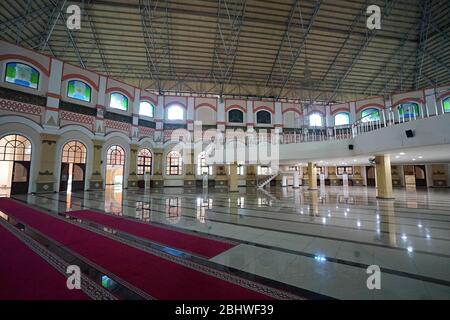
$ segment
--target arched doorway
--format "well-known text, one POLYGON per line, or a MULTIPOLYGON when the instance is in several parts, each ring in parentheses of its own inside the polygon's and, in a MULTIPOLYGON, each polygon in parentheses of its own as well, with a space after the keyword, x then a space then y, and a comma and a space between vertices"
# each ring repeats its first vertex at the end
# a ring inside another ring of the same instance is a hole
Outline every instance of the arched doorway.
POLYGON ((31 142, 26 137, 15 134, 5 136, 0 139, 0 196, 7 196, 17 194, 24 194, 28 193, 32 147, 31 142))
POLYGON ((60 191, 69 191, 67 192, 84 190, 85 183, 86 161, 86 149, 85 145, 78 141, 69 141, 64 145, 62 153, 62 158, 60 180, 60 191))
POLYGON ((123 148, 117 145, 113 145, 107 150, 106 169, 106 185, 114 186, 118 186, 122 187, 123 185, 124 168, 125 162, 125 152, 123 148))

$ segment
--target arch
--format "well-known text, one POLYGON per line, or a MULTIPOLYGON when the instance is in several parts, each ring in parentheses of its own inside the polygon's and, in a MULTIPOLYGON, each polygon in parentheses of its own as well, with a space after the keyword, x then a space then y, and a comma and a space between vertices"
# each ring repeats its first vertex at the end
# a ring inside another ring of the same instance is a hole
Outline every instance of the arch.
POLYGON ((66 93, 68 98, 74 99, 82 101, 88 102, 90 103, 92 99, 92 88, 90 85, 83 81, 76 79, 70 79, 67 83, 67 91, 66 93))
POLYGON ((82 164, 86 163, 87 148, 86 147, 83 143, 77 140, 72 140, 67 142, 66 142, 63 147, 62 154, 62 162, 67 163, 82 163, 82 164))
POLYGON ((62 77, 61 81, 70 80, 79 80, 87 83, 93 88, 97 91, 99 90, 99 87, 97 83, 96 83, 88 77, 84 75, 80 74, 67 74, 62 77))
POLYGON ((39 90, 40 74, 38 70, 32 66, 28 64, 17 61, 10 61, 5 64, 5 75, 4 80, 5 82, 24 87, 39 90))
POLYGON ((7 54, 3 55, 0 55, 0 61, 11 60, 19 60, 18 62, 22 63, 21 61, 25 62, 30 64, 38 69, 48 77, 49 77, 50 73, 50 66, 51 62, 49 60, 49 67, 47 68, 45 67, 40 63, 33 59, 23 55, 15 54, 7 54))
POLYGON ((416 104, 422 105, 424 104, 424 100, 420 98, 404 98, 402 99, 401 99, 394 104, 393 105, 392 107, 394 108, 398 106, 399 105, 410 102, 418 103, 416 104))
POLYGON ((146 116, 152 118, 154 117, 155 111, 155 105, 151 102, 147 100, 141 100, 139 104, 139 115, 146 116))
POLYGON ((384 109, 385 107, 384 105, 377 103, 375 103, 371 102, 373 103, 368 103, 361 106, 356 109, 356 111, 357 113, 369 108, 374 108, 380 110, 384 109))
POLYGON ((294 108, 290 107, 292 108, 287 108, 283 110, 282 109, 282 114, 284 114, 288 112, 292 112, 296 113, 300 115, 302 115, 302 113, 298 108, 294 108))
POLYGON ((110 93, 109 109, 110 108, 116 109, 124 111, 128 111, 129 103, 129 98, 125 95, 120 92, 116 91, 110 93))
POLYGON ((256 108, 252 111, 255 113, 256 113, 261 110, 263 110, 267 111, 272 114, 274 113, 273 108, 271 108, 267 106, 260 106, 256 108))
POLYGON ((0 137, 0 161, 31 161, 32 151, 32 145, 30 140, 26 137, 22 135, 18 134, 7 134, 0 137))
POLYGON ((215 111, 217 111, 217 107, 211 104, 207 103, 203 103, 196 105, 194 108, 194 110, 201 108, 209 108, 215 111))
MULTIPOLYGON (((112 88, 108 88, 105 93, 107 94, 116 92, 120 93, 124 95, 129 99, 134 100, 134 95, 129 92, 126 90, 120 87, 110 87, 112 88)), ((115 81, 117 81, 116 79, 115 81)))
POLYGON ((107 150, 107 154, 106 163, 108 165, 125 165, 125 151, 121 146, 117 145, 112 145, 114 146, 110 146, 107 150))
POLYGON ((73 131, 78 131, 86 135, 89 139, 93 139, 95 136, 95 134, 91 131, 85 127, 78 125, 73 124, 69 124, 59 128, 57 132, 59 134, 57 135, 62 135, 68 132, 73 131))
POLYGON ((232 108, 234 109, 231 109, 227 112, 228 116, 228 122, 231 123, 244 123, 244 113, 241 109, 237 108, 232 108))
POLYGON ((183 172, 182 167, 183 165, 182 158, 181 154, 177 151, 171 151, 167 153, 166 158, 166 175, 172 175, 170 176, 177 175, 182 175, 183 172))
POLYGON ((246 108, 243 107, 239 105, 232 105, 227 107, 226 106, 225 111, 228 112, 230 110, 234 109, 238 109, 242 111, 244 113, 246 113, 246 108))
POLYGON ((18 116, 0 116, 0 125, 8 124, 13 123, 19 123, 31 128, 38 133, 41 133, 43 130, 42 126, 36 122, 30 119, 24 117, 18 116))
POLYGON ((153 156, 153 155, 150 149, 146 148, 143 148, 138 151, 137 160, 137 175, 143 175, 148 172, 148 173, 152 174, 153 156))
POLYGON ((350 116, 349 112, 339 112, 334 115, 334 124, 335 126, 348 125, 350 124, 350 116))
POLYGON ((266 110, 267 109, 263 109, 256 112, 256 123, 259 124, 271 124, 272 122, 272 113, 266 110))

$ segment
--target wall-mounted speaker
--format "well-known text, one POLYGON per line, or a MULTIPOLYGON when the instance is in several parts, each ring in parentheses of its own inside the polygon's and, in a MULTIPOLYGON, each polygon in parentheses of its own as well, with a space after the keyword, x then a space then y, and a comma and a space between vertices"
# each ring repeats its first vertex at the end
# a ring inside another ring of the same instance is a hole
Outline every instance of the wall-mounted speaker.
POLYGON ((348 149, 351 150, 355 149, 354 148, 354 146, 355 145, 352 144, 348 145, 348 149))
POLYGON ((407 130, 405 131, 407 138, 411 138, 414 137, 414 133, 413 130, 407 130))

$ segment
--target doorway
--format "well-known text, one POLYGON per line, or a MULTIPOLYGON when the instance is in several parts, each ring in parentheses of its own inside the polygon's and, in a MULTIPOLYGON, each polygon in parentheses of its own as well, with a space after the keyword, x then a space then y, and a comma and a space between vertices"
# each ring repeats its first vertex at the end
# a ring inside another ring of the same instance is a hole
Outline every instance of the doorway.
POLYGON ((117 145, 113 145, 107 150, 106 173, 106 185, 110 186, 119 187, 123 187, 124 170, 125 160, 125 153, 123 148, 117 145))
POLYGON ((8 196, 16 194, 28 194, 32 148, 31 143, 26 137, 15 134, 11 135, 7 135, 0 139, 0 196, 8 196))
POLYGON ((74 192, 77 191, 83 191, 85 187, 86 156, 86 148, 84 144, 78 141, 70 141, 64 145, 62 154, 62 158, 60 180, 60 191, 74 192))
POLYGON ((375 173, 375 167, 373 166, 369 166, 367 167, 366 168, 367 186, 376 186, 375 173))

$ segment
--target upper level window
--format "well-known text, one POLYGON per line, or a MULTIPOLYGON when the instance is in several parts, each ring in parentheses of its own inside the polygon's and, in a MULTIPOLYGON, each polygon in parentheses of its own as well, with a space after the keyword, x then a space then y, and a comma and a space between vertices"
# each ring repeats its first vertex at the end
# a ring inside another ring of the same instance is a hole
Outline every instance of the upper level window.
POLYGON ((450 112, 450 97, 445 98, 442 102, 443 106, 443 108, 445 113, 450 112))
POLYGON ((39 72, 34 68, 28 65, 22 63, 16 62, 10 62, 6 64, 5 82, 7 82, 26 87, 30 88, 37 89, 39 84, 39 72))
POLYGON ((128 109, 128 98, 122 94, 120 93, 114 92, 116 93, 111 93, 110 98, 110 108, 113 108, 125 111, 129 110, 128 109))
POLYGON ((155 108, 154 105, 146 101, 141 101, 140 104, 139 110, 139 114, 145 116, 150 117, 154 117, 154 112, 155 108))
POLYGON ((242 123, 244 122, 243 117, 243 113, 242 111, 237 109, 233 109, 228 112, 228 122, 233 123, 242 123))
POLYGON ((260 175, 268 175, 272 174, 272 168, 267 166, 262 166, 260 164, 257 168, 257 174, 260 175))
POLYGON ((70 80, 68 81, 67 90, 67 96, 70 98, 88 102, 92 101, 91 100, 91 87, 82 81, 78 80, 70 80))
POLYGON ((171 105, 167 110, 167 119, 170 120, 183 120, 184 118, 184 108, 179 105, 171 105))
POLYGON ((344 174, 345 173, 349 175, 353 175, 353 167, 349 166, 338 166, 337 169, 337 174, 340 175, 344 174))
POLYGON ((341 113, 336 114, 334 118, 335 120, 335 126, 346 125, 348 125, 350 122, 349 113, 345 112, 341 112, 341 113))
POLYGON ((415 118, 419 116, 419 105, 416 103, 405 103, 398 106, 398 111, 401 118, 407 118, 405 119, 411 118, 415 118))
POLYGON ((378 109, 372 108, 367 108, 361 112, 361 121, 364 122, 379 121, 380 119, 380 113, 378 109))
POLYGON ((169 175, 181 175, 182 173, 182 158, 179 152, 175 151, 172 151, 167 154, 166 161, 166 174, 169 175))
POLYGON ((263 110, 264 111, 258 111, 257 114, 257 123, 260 124, 271 124, 271 113, 263 110))
POLYGON ((323 121, 322 116, 318 113, 312 113, 309 117, 309 125, 315 127, 319 127, 323 126, 323 121))
POLYGON ((205 152, 201 152, 198 157, 198 165, 197 169, 198 175, 204 175, 202 174, 212 175, 212 166, 209 166, 206 162, 206 154, 205 152))

